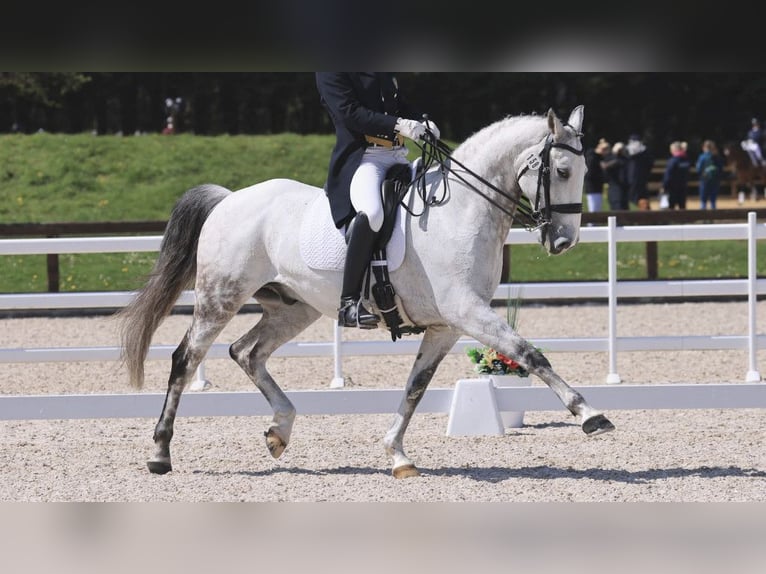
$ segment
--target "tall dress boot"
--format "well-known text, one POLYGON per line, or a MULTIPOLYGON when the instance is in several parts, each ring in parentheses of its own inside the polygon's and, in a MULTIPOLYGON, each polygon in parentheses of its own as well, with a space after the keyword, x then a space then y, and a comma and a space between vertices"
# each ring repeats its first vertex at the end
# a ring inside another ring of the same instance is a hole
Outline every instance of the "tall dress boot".
POLYGON ((379 318, 364 307, 361 301, 361 292, 363 280, 371 258, 377 233, 371 229, 367 216, 364 212, 359 212, 352 221, 347 232, 347 249, 338 320, 339 325, 346 327, 358 327, 364 329, 372 329, 378 326, 379 318))

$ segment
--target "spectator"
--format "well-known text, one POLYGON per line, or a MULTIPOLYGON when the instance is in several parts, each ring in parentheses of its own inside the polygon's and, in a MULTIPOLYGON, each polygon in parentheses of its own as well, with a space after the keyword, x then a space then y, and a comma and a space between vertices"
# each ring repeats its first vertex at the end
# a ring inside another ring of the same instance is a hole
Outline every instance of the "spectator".
POLYGON ((173 98, 169 97, 165 99, 165 112, 167 117, 166 122, 166 128, 162 131, 166 134, 165 130, 171 130, 167 133, 172 134, 181 131, 183 117, 185 109, 185 101, 180 97, 173 98))
POLYGON ((626 168, 627 160, 624 152, 625 144, 621 142, 616 142, 612 147, 611 151, 604 159, 601 164, 604 171, 607 185, 607 197, 609 204, 611 210, 628 210, 630 206, 629 201, 626 174, 626 168))
POLYGON ((702 152, 698 157, 696 164, 696 168, 699 175, 699 185, 700 209, 705 210, 709 204, 710 209, 716 209, 716 202, 724 170, 724 162, 720 154, 714 141, 710 140, 704 140, 702 147, 702 152))
POLYGON ((663 176, 662 185, 662 192, 666 194, 667 200, 667 207, 670 209, 686 209, 686 199, 688 188, 688 179, 691 166, 691 163, 687 156, 687 142, 675 141, 670 144, 670 152, 671 156, 668 162, 663 176))
POLYGON ((626 147, 627 157, 626 176, 628 188, 628 192, 629 200, 638 207, 638 209, 645 210, 649 210, 649 200, 648 183, 653 163, 653 159, 649 151, 639 135, 634 134, 629 137, 626 147))
POLYGON ((597 212, 602 210, 605 178, 601 163, 605 158, 610 148, 610 144, 602 137, 594 148, 586 150, 585 157, 587 171, 585 176, 584 187, 589 212, 597 212))
POLYGON ((165 135, 173 135, 175 132, 175 130, 172 116, 168 116, 166 119, 166 125, 164 129, 163 127, 162 134, 165 135))

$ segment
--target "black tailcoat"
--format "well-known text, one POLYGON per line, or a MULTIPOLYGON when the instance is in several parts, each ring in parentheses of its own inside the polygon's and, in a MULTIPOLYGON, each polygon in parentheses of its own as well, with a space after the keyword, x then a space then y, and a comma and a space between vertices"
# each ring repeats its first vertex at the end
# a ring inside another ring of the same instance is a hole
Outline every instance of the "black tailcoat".
POLYGON ((316 72, 316 82, 321 102, 328 112, 336 129, 336 142, 331 155, 325 188, 336 227, 340 228, 353 217, 354 213, 350 198, 350 182, 361 161, 365 148, 369 145, 365 139, 365 135, 391 140, 395 138, 394 128, 398 117, 422 120, 422 115, 411 107, 401 95, 395 76, 391 73, 369 72, 316 72))

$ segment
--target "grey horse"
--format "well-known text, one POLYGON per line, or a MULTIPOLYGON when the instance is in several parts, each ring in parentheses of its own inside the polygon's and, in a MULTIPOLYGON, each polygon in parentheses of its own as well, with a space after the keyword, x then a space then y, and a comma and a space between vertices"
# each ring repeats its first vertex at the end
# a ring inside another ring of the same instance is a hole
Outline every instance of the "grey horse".
MULTIPOLYGON (((564 123, 554 112, 506 117, 478 131, 453 150, 451 170, 437 183, 432 195, 441 199, 417 216, 404 215, 405 253, 400 266, 389 274, 406 317, 425 331, 392 426, 382 440, 392 462, 393 477, 402 478, 420 475, 417 468, 404 452, 404 434, 440 362, 463 334, 516 360, 550 387, 580 423, 587 436, 613 430, 613 424, 561 378, 541 351, 519 335, 490 305, 500 280, 504 242, 522 204, 532 206, 529 229, 538 234, 543 250, 554 256, 573 248, 579 239, 585 166, 582 151, 583 106, 577 106, 564 123)), ((270 356, 323 315, 336 318, 343 270, 310 268, 302 258, 295 224, 324 190, 289 179, 273 179, 233 192, 216 185, 202 185, 187 191, 176 203, 168 222, 156 263, 147 281, 121 314, 122 357, 133 387, 142 388, 144 365, 153 334, 172 309, 182 291, 194 284, 196 301, 190 327, 173 354, 166 399, 154 431, 155 455, 147 462, 150 472, 162 474, 172 470, 170 448, 175 418, 181 394, 222 329, 254 294, 263 311, 256 325, 230 346, 230 355, 253 381, 275 412, 264 438, 271 455, 277 459, 289 444, 297 410, 265 367, 270 356)))

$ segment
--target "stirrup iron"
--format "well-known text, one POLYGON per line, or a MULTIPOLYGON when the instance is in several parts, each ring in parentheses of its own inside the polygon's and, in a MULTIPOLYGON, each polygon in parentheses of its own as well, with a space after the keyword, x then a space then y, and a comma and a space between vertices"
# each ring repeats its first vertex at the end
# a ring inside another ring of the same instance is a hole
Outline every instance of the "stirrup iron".
POLYGON ((353 298, 343 298, 339 309, 338 324, 343 327, 357 327, 363 329, 372 329, 377 328, 379 320, 377 316, 367 310, 363 305, 361 299, 356 300, 353 298))

